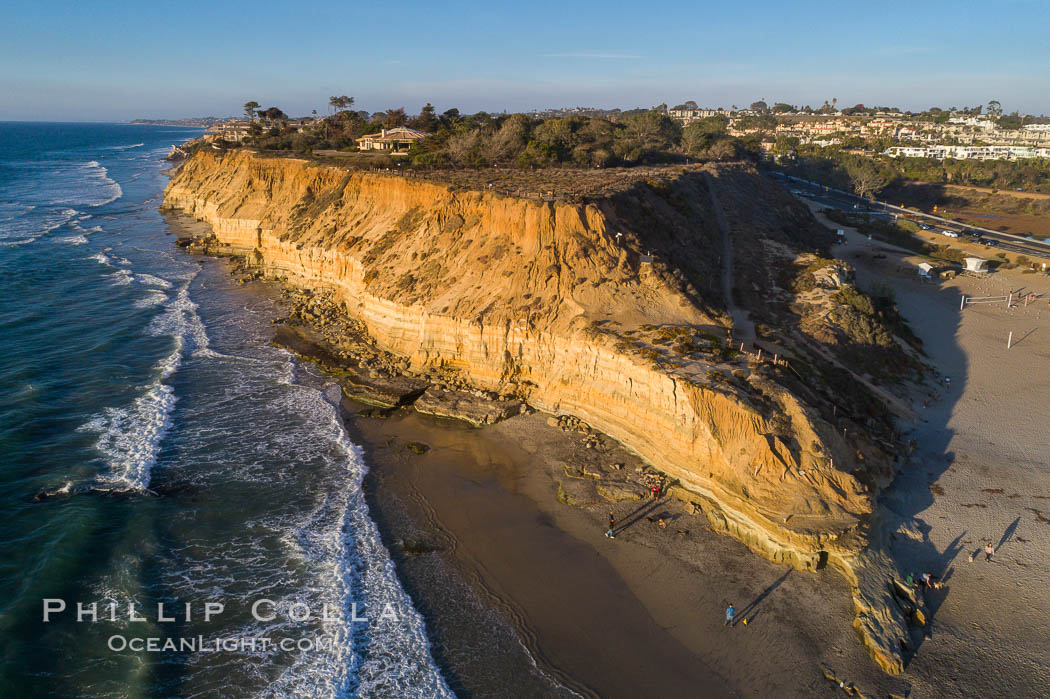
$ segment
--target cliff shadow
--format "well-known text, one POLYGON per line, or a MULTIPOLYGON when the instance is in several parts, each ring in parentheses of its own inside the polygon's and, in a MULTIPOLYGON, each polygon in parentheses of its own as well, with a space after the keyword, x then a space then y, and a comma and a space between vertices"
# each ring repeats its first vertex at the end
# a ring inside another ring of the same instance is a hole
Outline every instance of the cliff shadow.
POLYGON ((916 590, 924 604, 927 617, 924 626, 911 626, 910 646, 905 654, 905 667, 919 651, 922 643, 934 633, 937 613, 950 593, 950 583, 957 557, 965 550, 969 530, 953 533, 949 543, 940 547, 930 536, 934 524, 927 521, 926 513, 944 491, 937 481, 954 463, 956 454, 949 448, 956 432, 948 425, 955 407, 967 387, 969 360, 956 339, 962 323, 958 291, 952 287, 941 288, 867 266, 872 263, 857 258, 858 281, 868 289, 875 284, 889 285, 893 289, 899 311, 922 342, 928 367, 925 377, 912 391, 915 416, 909 425, 903 417, 898 420, 903 437, 908 443, 910 452, 901 462, 894 480, 879 496, 878 505, 885 515, 883 537, 896 569, 897 580, 903 582, 910 573, 916 581, 928 571, 942 584, 940 589, 916 590))

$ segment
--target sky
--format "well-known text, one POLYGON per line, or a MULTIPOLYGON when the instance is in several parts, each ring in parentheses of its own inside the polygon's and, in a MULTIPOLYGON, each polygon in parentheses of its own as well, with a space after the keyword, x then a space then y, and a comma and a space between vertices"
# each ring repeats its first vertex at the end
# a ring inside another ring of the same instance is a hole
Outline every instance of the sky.
POLYGON ((979 105, 998 99, 1005 110, 1050 115, 1050 0, 864 2, 801 0, 618 2, 614 0, 500 2, 331 2, 327 0, 240 1, 4 0, 0 5, 0 120, 109 121, 237 115, 249 99, 297 115, 326 112, 329 95, 351 95, 357 109, 377 111, 399 106, 414 114, 427 101, 444 110, 501 112, 575 106, 634 108, 696 100, 701 106, 747 105, 759 99, 817 106, 836 97, 839 106, 886 105, 909 109, 979 105))

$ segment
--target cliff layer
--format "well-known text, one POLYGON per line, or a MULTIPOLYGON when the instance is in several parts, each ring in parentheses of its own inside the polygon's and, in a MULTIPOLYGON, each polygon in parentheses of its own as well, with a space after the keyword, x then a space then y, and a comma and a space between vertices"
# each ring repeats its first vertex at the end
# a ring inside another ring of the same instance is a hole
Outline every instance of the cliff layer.
POLYGON ((757 187, 763 178, 745 168, 687 168, 608 197, 580 204, 530 201, 399 177, 316 166, 302 160, 263 158, 246 151, 219 153, 203 151, 179 168, 165 193, 164 205, 209 223, 220 245, 267 275, 334 294, 384 350, 407 359, 410 373, 436 366, 453 369, 476 386, 503 395, 513 395, 542 410, 579 417, 614 438, 675 479, 715 525, 771 559, 809 570, 829 563, 842 569, 853 584, 860 632, 883 667, 899 671, 903 621, 876 583, 865 593, 856 573, 877 491, 892 476, 891 455, 859 433, 846 440, 816 404, 785 388, 784 366, 737 353, 725 341, 730 320, 719 291, 721 248, 708 182, 742 178, 757 187))

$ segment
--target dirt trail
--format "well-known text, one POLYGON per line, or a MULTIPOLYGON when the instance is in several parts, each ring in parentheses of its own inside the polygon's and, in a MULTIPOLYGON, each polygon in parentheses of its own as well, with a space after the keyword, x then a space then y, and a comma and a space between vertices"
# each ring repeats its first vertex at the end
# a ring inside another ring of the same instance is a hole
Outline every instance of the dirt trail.
POLYGON ((714 178, 707 174, 707 181, 716 218, 722 239, 722 271, 721 276, 722 292, 728 310, 733 320, 733 337, 742 341, 754 341, 757 337, 755 327, 747 312, 735 304, 733 293, 733 253, 728 222, 716 192, 714 178))

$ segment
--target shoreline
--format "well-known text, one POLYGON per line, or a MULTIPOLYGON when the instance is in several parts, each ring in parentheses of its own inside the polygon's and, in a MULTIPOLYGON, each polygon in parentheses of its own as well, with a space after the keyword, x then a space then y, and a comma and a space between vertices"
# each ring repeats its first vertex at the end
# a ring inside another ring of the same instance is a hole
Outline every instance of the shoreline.
MULTIPOLYGON (((479 429, 461 421, 424 415, 409 407, 377 408, 343 400, 352 439, 367 451, 366 499, 402 584, 423 616, 438 663, 452 687, 480 684, 470 695, 517 691, 521 674, 478 665, 456 642, 456 610, 437 609, 423 592, 434 571, 414 571, 398 548, 399 530, 390 524, 401 516, 426 537, 449 542, 435 548, 453 553, 443 566, 453 584, 471 592, 460 597, 497 618, 529 652, 516 660, 518 669, 529 666, 531 653, 542 670, 582 696, 688 695, 702 684, 705 696, 797 694, 833 697, 839 685, 828 682, 828 672, 864 687, 887 686, 902 692, 907 683, 882 673, 850 627, 853 614, 847 582, 832 569, 803 573, 759 557, 738 541, 710 529, 706 516, 674 498, 661 497, 658 514, 648 510, 641 484, 597 494, 597 482, 608 476, 621 486, 653 470, 613 440, 571 419, 551 426, 553 417, 531 411, 479 429), (513 519, 498 507, 483 526, 463 518, 462 490, 416 491, 416 496, 385 499, 375 494, 398 494, 408 457, 466 483, 485 482, 484 495, 470 501, 479 508, 489 499, 512 504, 513 519), (573 572, 578 599, 549 609, 536 593, 573 572), (728 630, 721 624, 728 601, 753 623, 728 630), (613 543, 603 536, 608 510, 629 527, 613 543), (496 542, 479 535, 508 526, 517 521, 513 536, 496 542), (409 442, 443 446, 419 455, 403 446, 409 442), (446 452, 451 434, 460 441, 454 460, 446 452), (536 554, 529 560, 517 555, 523 547, 536 554), (671 524, 664 530, 656 525, 660 515, 671 524), (394 488, 377 487, 391 476, 394 488), (473 479, 455 471, 473 468, 473 479), (609 624, 610 615, 630 618, 609 624), (401 453, 391 452, 391 438, 401 453)), ((278 280, 263 279, 240 266, 239 256, 225 256, 231 273, 248 283, 277 284, 286 304, 296 291, 278 280)), ((336 377, 332 353, 320 352, 314 358, 305 346, 291 350, 336 377)), ((208 225, 179 215, 177 229, 207 231, 208 225)), ((420 559, 435 554, 425 546, 420 559)))
MULTIPOLYGON (((962 696, 1003 683, 1022 690, 1047 671, 1036 655, 1024 659, 1028 671, 1006 681, 982 675, 983 657, 991 657, 996 671, 1009 672, 1009 660, 964 630, 986 583, 986 569, 956 570, 957 578, 974 583, 955 594, 932 593, 932 624, 911 630, 912 640, 922 647, 899 677, 886 675, 873 663, 849 626, 854 615, 843 578, 827 570, 801 573, 759 558, 734 539, 710 531, 706 518, 676 501, 665 500, 671 527, 662 531, 646 520, 610 542, 601 535, 610 502, 594 493, 597 484, 630 458, 612 454, 621 447, 608 438, 531 412, 481 429, 422 415, 404 407, 361 410, 347 402, 346 422, 367 455, 366 499, 403 584, 424 617, 441 669, 461 694, 508 693, 507 677, 520 681, 523 673, 470 656, 469 637, 456 648, 458 611, 440 608, 425 596, 437 578, 415 569, 419 561, 443 559, 444 581, 501 629, 510 628, 543 670, 584 696, 596 691, 587 678, 606 653, 629 660, 612 665, 613 674, 629 668, 626 683, 643 682, 641 693, 676 691, 662 687, 664 663, 638 664, 636 655, 667 642, 686 655, 668 667, 706 668, 708 681, 739 694, 830 696, 853 684, 862 694, 907 696, 916 691, 962 696), (551 615, 521 582, 537 575, 540 588, 571 575, 561 562, 588 559, 578 585, 611 610, 642 606, 633 629, 657 627, 654 637, 623 628, 605 628, 592 639, 566 638, 579 610, 565 603, 551 615), (724 630, 721 617, 726 601, 759 614, 744 628, 724 630), (559 451, 549 445, 567 433, 577 441, 559 451), (515 553, 538 548, 543 564, 515 553), (412 441, 431 446, 418 454, 405 446, 412 441), (508 529, 502 541, 493 543, 490 530, 508 529), (488 502, 512 502, 509 508, 486 510, 488 502), (482 524, 468 518, 471 511, 489 514, 482 524), (397 526, 400 522, 419 539, 409 541, 397 526), (398 552, 399 538, 411 549, 398 552), (571 549, 576 555, 553 555, 571 549)), ((919 430, 921 452, 879 502, 902 518, 900 529, 886 531, 895 560, 916 570, 931 565, 950 567, 957 550, 944 529, 922 521, 932 516, 985 530, 985 506, 944 495, 931 486, 941 477, 951 482, 953 453, 941 453, 952 433, 946 423, 968 382, 962 381, 952 401, 936 407, 935 423, 919 430), (927 491, 937 496, 932 509, 927 491)), ((954 313, 931 289, 913 295, 913 279, 895 281, 902 270, 851 252, 866 245, 850 230, 851 245, 835 254, 856 263, 862 278, 878 277, 899 290, 906 318, 917 324, 936 307, 944 323, 916 327, 933 349, 929 360, 946 364, 956 376, 990 351, 962 337, 953 339, 954 313)), ((976 462, 967 473, 967 481, 989 485, 980 492, 995 494, 988 467, 976 462)), ((996 642, 1018 642, 1005 627, 981 613, 981 628, 994 629, 996 642)), ((1006 570, 991 589, 1006 600, 1018 600, 1006 570)), ((627 499, 613 505, 618 520, 629 519, 641 503, 627 499)), ((1021 626, 1035 628, 1046 602, 1034 601, 1033 616, 1021 626)), ((1045 565, 1016 562, 1031 575, 1043 576, 1045 565)), ((983 434, 972 410, 965 416, 975 437, 983 434)), ((517 668, 530 667, 529 653, 520 654, 517 668)), ((1043 502, 1032 500, 1038 528, 1043 502)), ((603 695, 620 696, 619 688, 599 689, 603 695)), ((1025 630, 1021 643, 1035 639, 1025 630)))

